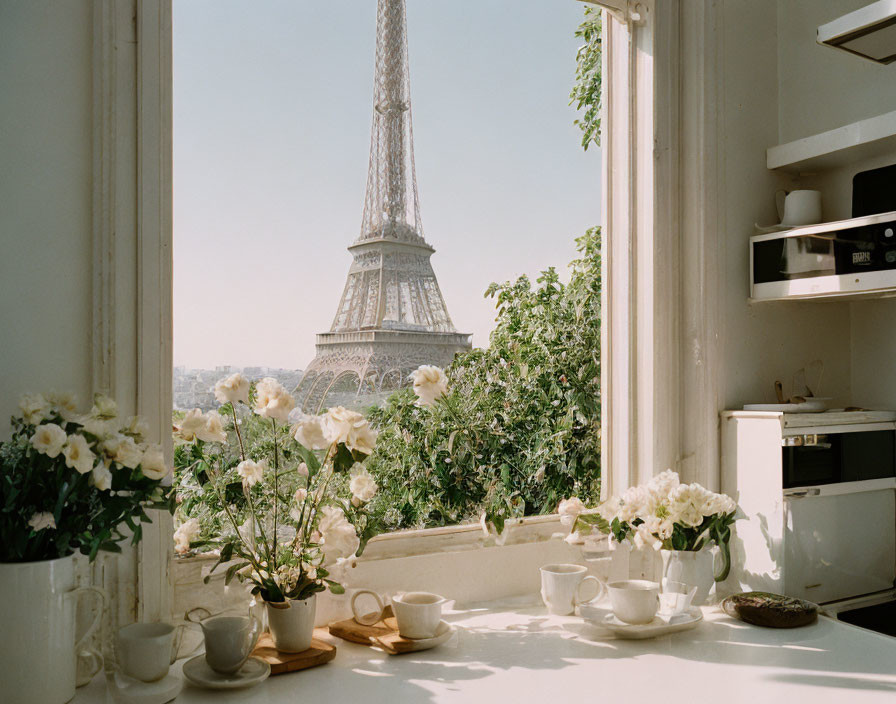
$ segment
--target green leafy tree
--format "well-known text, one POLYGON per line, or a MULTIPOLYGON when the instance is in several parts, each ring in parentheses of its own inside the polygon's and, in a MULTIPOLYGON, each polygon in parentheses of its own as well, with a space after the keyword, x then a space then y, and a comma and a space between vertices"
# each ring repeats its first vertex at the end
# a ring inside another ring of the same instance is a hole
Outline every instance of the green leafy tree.
POLYGON ((581 118, 575 120, 575 124, 582 130, 582 146, 586 151, 591 144, 599 147, 600 139, 601 84, 602 80, 601 67, 601 12, 599 8, 590 5, 585 8, 584 19, 574 35, 584 41, 577 51, 575 84, 570 94, 570 103, 579 111, 583 111, 581 118))
POLYGON ((400 528, 441 526, 478 518, 483 514, 501 531, 505 519, 553 512, 562 498, 575 495, 591 498, 598 494, 600 477, 600 233, 596 227, 577 240, 580 257, 570 264, 570 283, 564 284, 553 267, 543 271, 534 287, 526 276, 504 284, 492 284, 485 294, 496 300, 497 316, 489 347, 459 355, 447 370, 450 390, 431 407, 419 407, 410 389, 399 391, 368 415, 381 434, 367 465, 381 489, 368 508, 374 517, 368 524, 368 533, 400 528))

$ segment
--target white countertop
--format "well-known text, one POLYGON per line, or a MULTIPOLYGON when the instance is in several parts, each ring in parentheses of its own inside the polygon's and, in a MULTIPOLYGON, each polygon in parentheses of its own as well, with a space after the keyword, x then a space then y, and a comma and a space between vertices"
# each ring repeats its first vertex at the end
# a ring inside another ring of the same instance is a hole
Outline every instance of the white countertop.
MULTIPOLYGON (((458 627, 457 638, 431 651, 395 656, 337 639, 338 653, 334 662, 309 670, 272 677, 256 687, 238 692, 206 691, 187 684, 176 700, 177 704, 217 703, 270 704, 297 702, 402 703, 550 702, 599 701, 623 704, 631 702, 711 702, 763 704, 896 702, 896 639, 823 618, 809 627, 779 630, 756 627, 728 618, 715 607, 704 607, 705 619, 696 629, 651 640, 617 640, 609 633, 578 618, 549 616, 543 608, 494 603, 487 608, 450 612, 445 618, 458 627)), ((72 704, 106 702, 106 679, 101 675, 77 694, 72 704)))

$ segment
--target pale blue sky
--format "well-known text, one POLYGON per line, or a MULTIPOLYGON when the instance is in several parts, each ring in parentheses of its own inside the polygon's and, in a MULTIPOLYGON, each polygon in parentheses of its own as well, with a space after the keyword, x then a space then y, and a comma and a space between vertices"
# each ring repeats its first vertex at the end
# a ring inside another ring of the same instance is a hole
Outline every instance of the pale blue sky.
MULTIPOLYGON (((367 169, 371 118, 376 0, 333 2, 293 0, 174 0, 174 363, 202 367, 224 364, 304 368, 313 356, 314 334, 330 327, 352 258, 345 248, 358 236, 367 169)), ((416 161, 423 227, 428 241, 437 249, 432 262, 457 329, 474 334, 474 346, 485 346, 494 320, 493 303, 482 296, 489 282, 535 273, 550 265, 564 267, 574 254, 574 237, 599 221, 600 155, 596 148, 583 153, 568 96, 573 81, 577 41, 572 34, 582 18, 582 4, 573 0, 408 0, 408 28, 416 161)))

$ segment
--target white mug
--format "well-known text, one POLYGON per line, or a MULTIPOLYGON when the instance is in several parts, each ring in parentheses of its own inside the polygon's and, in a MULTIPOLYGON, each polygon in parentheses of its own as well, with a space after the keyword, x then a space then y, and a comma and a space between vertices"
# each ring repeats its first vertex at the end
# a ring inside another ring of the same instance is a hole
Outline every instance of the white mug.
POLYGON ((261 622, 254 616, 221 614, 203 619, 199 622, 203 631, 206 653, 206 661, 213 670, 221 674, 234 674, 241 668, 253 651, 261 633, 261 622))
POLYGON ((647 624, 653 620, 658 610, 660 601, 660 587, 659 583, 642 580, 622 580, 620 581, 610 582, 607 586, 613 613, 619 620, 629 624, 647 624))
POLYGON ((605 593, 605 586, 597 577, 590 575, 586 576, 587 568, 583 566, 574 564, 549 564, 540 568, 542 585, 541 596, 549 612, 556 615, 568 615, 574 613, 576 606, 585 602, 599 599, 605 593), (597 592, 589 599, 581 598, 580 593, 581 586, 589 582, 594 582, 597 586, 597 592))
MULTIPOLYGON (((392 607, 398 626, 399 634, 403 637, 411 639, 427 639, 435 636, 441 621, 441 606, 447 601, 444 597, 426 592, 409 592, 402 594, 397 594, 391 598, 392 607)), ((385 606, 379 595, 369 590, 359 590, 352 596, 351 607, 355 620, 361 625, 373 625, 382 619, 385 606), (359 615, 357 608, 357 598, 365 594, 372 595, 377 605, 377 611, 359 615)))
POLYGON ((780 191, 776 192, 776 205, 781 224, 787 226, 800 226, 816 224, 822 222, 821 195, 820 191, 814 190, 795 190, 790 192, 780 191))
POLYGON ((166 623, 133 623, 118 630, 116 646, 117 660, 122 673, 132 678, 145 682, 153 682, 161 679, 167 675, 171 664, 175 661, 185 625, 174 626, 166 623))

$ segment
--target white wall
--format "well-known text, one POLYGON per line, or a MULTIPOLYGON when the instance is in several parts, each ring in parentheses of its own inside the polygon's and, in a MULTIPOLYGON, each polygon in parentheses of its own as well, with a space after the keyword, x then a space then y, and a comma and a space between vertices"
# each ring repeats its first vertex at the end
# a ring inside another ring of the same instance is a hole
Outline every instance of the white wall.
MULTIPOLYGON (((867 4, 869 0, 782 0, 778 5, 779 142, 790 141, 896 109, 896 65, 884 66, 815 43, 815 31, 818 26, 867 4)), ((848 334, 851 350, 850 380, 852 404, 877 408, 896 408, 896 300, 858 301, 851 304, 848 334)), ((826 173, 802 175, 793 185, 820 189, 823 193, 825 218, 830 220, 850 217, 852 178, 858 171, 896 163, 896 150, 826 173)), ((838 317, 836 335, 844 334, 838 317)))
POLYGON ((779 87, 777 2, 773 0, 726 0, 723 7, 723 57, 720 149, 723 162, 721 195, 724 229, 719 235, 724 252, 725 270, 722 278, 723 358, 722 396, 725 407, 735 409, 746 403, 774 402, 774 380, 781 380, 788 392, 794 371, 818 358, 824 361, 826 381, 821 391, 845 404, 851 396, 850 382, 849 305, 845 303, 811 304, 787 302, 749 304, 748 241, 756 224, 775 223, 774 192, 784 185, 780 176, 766 169, 766 149, 778 142, 779 87))
POLYGON ((84 399, 88 393, 90 362, 91 185, 91 32, 92 4, 87 0, 63 2, 8 0, 0 3, 0 152, 3 156, 0 171, 0 296, 0 435, 5 435, 9 418, 22 391, 71 390, 84 399))

